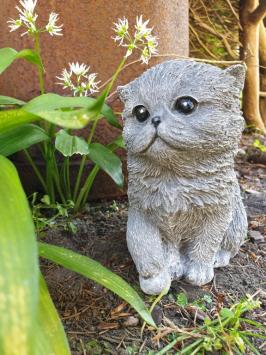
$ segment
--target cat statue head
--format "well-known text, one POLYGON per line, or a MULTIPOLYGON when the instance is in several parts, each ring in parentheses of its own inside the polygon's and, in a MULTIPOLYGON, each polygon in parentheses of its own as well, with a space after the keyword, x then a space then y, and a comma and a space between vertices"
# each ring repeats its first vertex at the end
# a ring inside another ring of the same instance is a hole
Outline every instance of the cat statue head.
POLYGON ((234 65, 224 69, 211 65, 189 60, 171 60, 157 65, 148 70, 135 80, 124 86, 118 87, 118 94, 125 106, 123 113, 124 127, 123 135, 129 156, 141 156, 157 162, 161 165, 172 166, 179 153, 185 152, 189 155, 207 156, 226 151, 236 152, 238 143, 244 126, 244 122, 240 108, 240 93, 244 85, 245 67, 240 64, 234 65))

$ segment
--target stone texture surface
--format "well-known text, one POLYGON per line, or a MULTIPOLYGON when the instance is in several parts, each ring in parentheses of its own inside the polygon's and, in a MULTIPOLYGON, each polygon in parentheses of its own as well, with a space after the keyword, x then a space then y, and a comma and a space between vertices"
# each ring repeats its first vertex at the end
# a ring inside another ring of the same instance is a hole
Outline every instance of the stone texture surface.
POLYGON ((247 233, 247 220, 234 167, 234 158, 237 153, 244 122, 240 108, 239 96, 244 84, 245 71, 242 65, 232 66, 225 70, 206 64, 185 60, 181 61, 169 61, 158 65, 147 71, 134 81, 117 89, 126 106, 123 113, 124 123, 123 133, 128 153, 128 193, 130 206, 128 214, 127 239, 128 248, 139 272, 140 284, 143 291, 149 294, 158 294, 171 285, 171 280, 183 277, 191 284, 202 285, 211 281, 214 275, 214 268, 228 265, 230 258, 236 255, 247 233), (136 107, 141 107, 147 114, 138 116, 136 107), (180 97, 182 102, 186 105, 180 107, 180 97))
MULTIPOLYGON (((122 48, 118 48, 111 38, 113 34, 111 29, 117 18, 125 16, 130 20, 132 26, 137 15, 143 14, 144 18, 150 18, 150 23, 154 28, 154 32, 159 38, 159 53, 171 53, 188 56, 188 0, 137 0, 133 1, 81 0, 77 1, 73 0, 39 0, 37 10, 40 15, 40 23, 45 24, 49 14, 52 10, 60 14, 60 20, 64 25, 64 36, 53 38, 48 34, 44 34, 41 44, 46 72, 46 92, 65 93, 56 83, 55 78, 68 63, 74 61, 84 62, 91 65, 91 70, 99 73, 99 77, 103 82, 111 76, 124 53, 122 48)), ((28 63, 21 60, 11 66, 0 78, 0 94, 27 100, 39 94, 36 70, 28 63)), ((1 0, 0 23, 0 47, 12 47, 18 50, 27 47, 32 47, 32 41, 26 36, 20 37, 18 33, 9 33, 6 21, 9 17, 16 18, 17 14, 15 7, 19 1, 1 0)), ((138 63, 127 68, 122 74, 119 83, 125 83, 131 80, 141 73, 146 67, 138 63)), ((117 133, 114 129, 110 129, 105 123, 101 123, 96 133, 103 143, 110 141, 117 133)), ((150 65, 163 61, 162 58, 153 58, 150 65)), ((117 101, 112 104, 120 111, 121 107, 117 101)), ((107 191, 105 195, 111 193, 120 193, 113 191, 107 191)), ((100 190, 104 186, 99 186, 100 190)))

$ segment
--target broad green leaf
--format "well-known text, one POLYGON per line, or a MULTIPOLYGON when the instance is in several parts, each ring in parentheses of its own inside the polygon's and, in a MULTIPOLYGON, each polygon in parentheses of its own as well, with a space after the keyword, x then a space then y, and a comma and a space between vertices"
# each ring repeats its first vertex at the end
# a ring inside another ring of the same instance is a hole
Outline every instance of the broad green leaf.
POLYGON ((39 275, 38 264, 38 256, 33 223, 30 209, 16 170, 12 163, 4 157, 0 156, 0 216, 1 220, 0 227, 0 293, 1 297, 0 308, 0 355, 23 355, 31 354, 33 349, 32 339, 34 318, 37 310, 38 294, 38 279, 39 275))
POLYGON ((155 326, 154 322, 143 301, 134 289, 124 280, 119 276, 115 274, 97 262, 88 257, 76 253, 67 249, 43 243, 39 243, 39 255, 42 257, 52 261, 68 269, 78 273, 102 285, 115 293, 131 305, 149 325, 155 326))
POLYGON ((92 107, 95 101, 95 100, 91 98, 81 97, 63 97, 56 94, 45 94, 35 98, 25 105, 22 109, 30 113, 35 114, 48 121, 54 124, 64 128, 75 129, 79 129, 83 128, 91 121, 95 119, 96 115, 94 111, 90 111, 90 107, 92 107), (74 110, 59 110, 62 108, 74 108, 77 107, 87 107, 83 108, 74 110))
POLYGON ((228 308, 222 308, 219 313, 221 317, 226 318, 232 318, 234 317, 234 313, 228 308))
POLYGON ((0 74, 6 70, 13 62, 14 60, 19 59, 24 59, 31 63, 36 65, 40 67, 42 67, 42 62, 40 57, 37 53, 30 49, 25 49, 19 52, 18 52, 12 48, 4 48, 0 49, 0 74))
POLYGON ((93 109, 97 112, 99 113, 102 112, 102 113, 106 118, 109 123, 110 124, 115 127, 121 129, 122 129, 121 125, 120 125, 115 116, 111 108, 105 104, 105 101, 107 97, 108 91, 108 87, 106 87, 106 88, 97 99, 94 105, 93 109))
POLYGON ((89 153, 88 143, 82 138, 77 136, 73 136, 69 134, 64 130, 60 130, 56 135, 55 144, 56 149, 61 152, 64 156, 69 157, 75 154, 86 155, 90 154, 89 153))
POLYGON ((39 55, 34 51, 30 49, 24 49, 17 53, 15 59, 24 59, 31 63, 32 64, 34 64, 41 68, 43 67, 41 59, 39 55))
POLYGON ((56 125, 63 128, 74 129, 79 129, 83 128, 91 121, 95 118, 95 117, 94 113, 92 113, 85 109, 78 109, 80 110, 70 111, 63 111, 59 110, 43 111, 38 113, 38 117, 39 116, 43 119, 56 125))
POLYGON ((45 281, 42 275, 40 275, 39 303, 38 313, 37 318, 38 326, 34 333, 35 341, 35 355, 45 355, 49 354, 60 355, 71 355, 66 335, 62 324, 56 309, 50 295, 45 281))
POLYGON ((259 149, 260 151, 265 152, 266 152, 266 146, 264 144, 263 145, 259 139, 255 139, 254 143, 253 141, 253 146, 259 149))
MULTIPOLYGON (((91 190, 93 183, 100 169, 99 165, 95 164, 95 165, 91 171, 86 182, 86 193, 83 200, 86 202, 89 194, 91 190)), ((123 148, 124 146, 124 142, 122 136, 118 136, 115 140, 107 145, 107 148, 113 152, 117 150, 119 148, 123 148)))
POLYGON ((123 135, 121 135, 117 137, 114 141, 107 145, 108 148, 112 151, 113 151, 119 148, 125 149, 126 148, 125 145, 124 140, 122 136, 123 135))
POLYGON ((122 127, 118 121, 112 110, 109 105, 104 104, 102 108, 101 112, 103 115, 107 120, 109 124, 121 130, 122 128, 122 127))
POLYGON ((91 159, 95 164, 99 165, 101 169, 105 171, 115 182, 118 186, 122 187, 123 185, 124 179, 122 171, 122 165, 121 161, 118 156, 114 154, 111 150, 101 144, 97 143, 94 143, 89 145, 89 155, 91 159))
POLYGON ((95 98, 85 97, 68 97, 62 96, 52 93, 48 93, 39 96, 33 99, 26 104, 24 108, 26 112, 27 111, 37 115, 41 112, 51 111, 63 108, 88 108, 92 106, 95 102, 95 98))
POLYGON ((183 292, 182 292, 178 293, 178 294, 176 298, 176 303, 178 306, 185 307, 187 306, 189 302, 188 301, 187 295, 183 292))
POLYGON ((8 156, 17 152, 21 150, 26 149, 32 145, 49 139, 49 137, 44 130, 40 127, 36 125, 30 124, 25 124, 8 130, 0 133, 0 154, 4 156, 8 156))
POLYGON ((88 98, 69 97, 65 98, 55 94, 45 94, 32 100, 21 109, 7 110, 0 111, 0 132, 19 125, 39 120, 42 118, 56 125, 66 128, 79 129, 84 127, 92 120, 96 118, 96 113, 83 108, 75 111, 61 111, 56 109, 60 107, 65 108, 76 106, 84 106, 89 105, 93 107, 94 99, 88 98))
POLYGON ((88 124, 88 122, 96 118, 96 116, 101 114, 106 117, 109 123, 118 128, 122 128, 121 127, 113 113, 110 107, 105 104, 100 108, 98 102, 96 99, 89 97, 66 97, 51 93, 48 93, 35 98, 26 104, 23 109, 28 112, 35 114, 47 120, 66 128, 71 128, 75 129, 82 128, 88 124), (79 108, 80 109, 69 111, 59 111, 59 109, 67 109, 79 108), (58 116, 57 123, 55 116, 58 116))
POLYGON ((17 53, 18 52, 11 48, 1 48, 0 51, 0 74, 5 71, 5 69, 9 67, 15 59, 17 53))
POLYGON ((41 119, 37 116, 27 112, 21 109, 16 109, 12 110, 6 110, 0 111, 0 132, 2 132, 11 128, 13 128, 26 123, 30 123, 38 120, 41 119))
POLYGON ((1 96, 0 94, 0 106, 3 105, 16 105, 21 106, 25 105, 25 102, 11 97, 5 96, 1 96))

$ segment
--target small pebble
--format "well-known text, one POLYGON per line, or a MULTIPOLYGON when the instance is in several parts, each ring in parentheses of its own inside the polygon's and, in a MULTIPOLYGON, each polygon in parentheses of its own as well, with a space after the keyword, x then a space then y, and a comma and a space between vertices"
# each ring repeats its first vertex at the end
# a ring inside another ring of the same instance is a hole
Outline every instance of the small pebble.
POLYGON ((238 148, 237 155, 240 156, 245 156, 246 155, 246 151, 245 150, 240 148, 239 150, 238 148))
POLYGON ((154 321, 156 324, 157 325, 161 324, 163 317, 163 311, 162 307, 161 307, 158 305, 156 305, 152 312, 152 316, 154 320, 154 321))
POLYGON ((124 321, 123 325, 126 327, 134 327, 138 325, 139 321, 140 320, 136 317, 134 316, 130 316, 124 321))

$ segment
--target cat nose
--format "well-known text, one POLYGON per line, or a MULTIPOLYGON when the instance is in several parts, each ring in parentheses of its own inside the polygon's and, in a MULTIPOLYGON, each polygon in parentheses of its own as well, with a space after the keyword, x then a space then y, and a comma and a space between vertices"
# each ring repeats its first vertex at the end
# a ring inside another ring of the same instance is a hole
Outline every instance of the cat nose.
POLYGON ((151 121, 155 128, 159 127, 158 126, 161 122, 161 120, 159 116, 155 116, 153 117, 152 117, 151 121))

